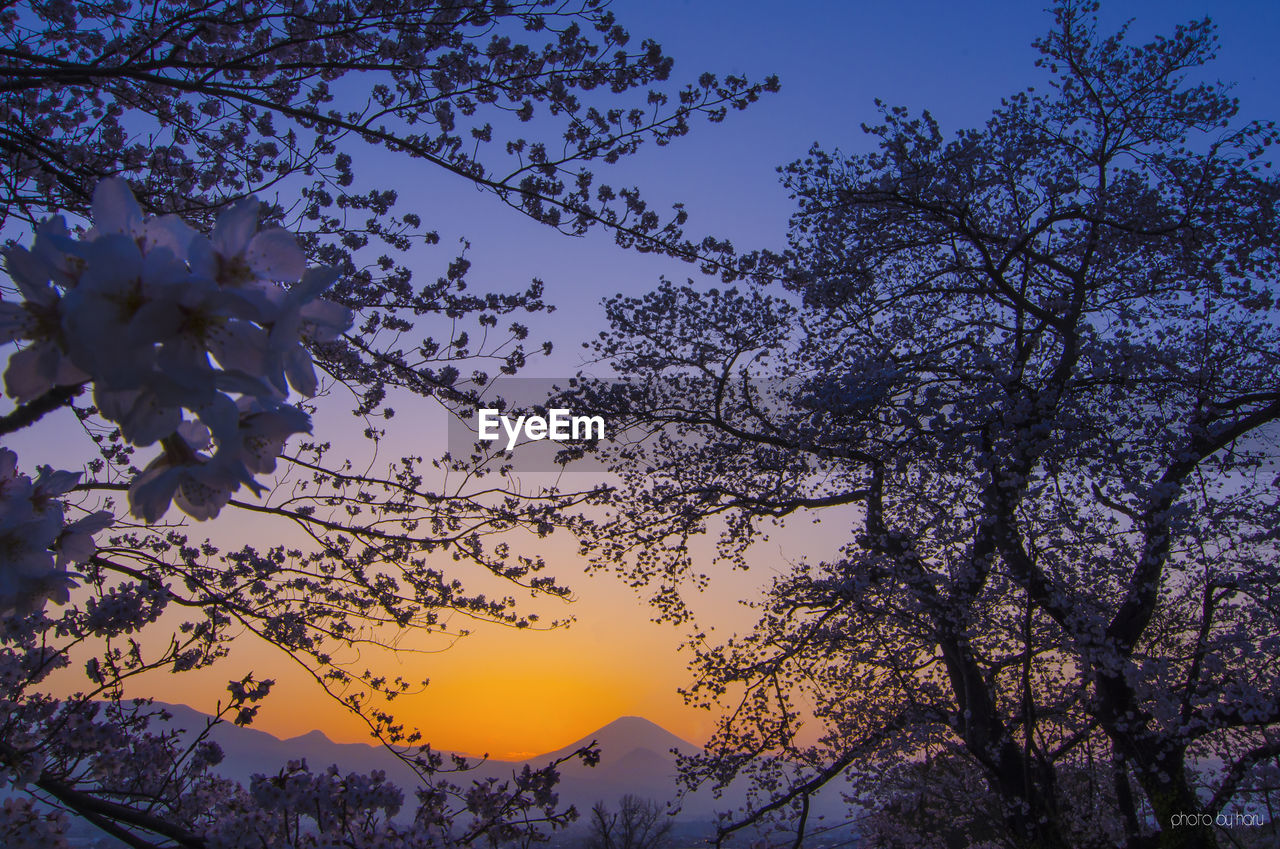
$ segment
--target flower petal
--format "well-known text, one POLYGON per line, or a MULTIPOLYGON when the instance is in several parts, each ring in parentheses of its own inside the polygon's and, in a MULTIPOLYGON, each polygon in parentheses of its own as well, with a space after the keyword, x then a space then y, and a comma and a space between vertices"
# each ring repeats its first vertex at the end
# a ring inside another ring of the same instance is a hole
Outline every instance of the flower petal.
POLYGON ((169 466, 163 455, 146 468, 133 482, 128 492, 128 499, 131 513, 136 517, 146 522, 153 523, 158 522, 168 510, 181 478, 181 469, 169 466))
POLYGON ((344 306, 324 299, 317 299, 303 306, 300 312, 303 325, 303 335, 312 342, 329 342, 338 338, 352 325, 354 316, 351 310, 344 306))
POLYGON ((35 487, 39 495, 48 498, 62 495, 74 488, 84 473, 61 470, 56 471, 47 466, 41 466, 40 474, 35 483, 35 487))
POLYGON ((144 216, 126 181, 118 177, 110 177, 100 181, 95 188, 92 205, 92 211, 95 228, 100 234, 123 234, 132 237, 143 234, 144 228, 144 216))
POLYGON ((284 354, 284 368, 289 384, 296 390, 304 396, 311 397, 316 394, 318 387, 317 379, 310 354, 301 344, 294 346, 284 354))
POLYGON ((245 252, 245 257, 251 269, 262 277, 272 280, 287 281, 296 281, 303 277, 306 266, 305 256, 294 235, 280 228, 271 228, 262 231, 253 236, 245 252))
POLYGON ((233 257, 242 255, 257 229, 260 205, 256 198, 249 197, 238 201, 219 215, 212 238, 212 245, 215 251, 223 257, 233 257))
POLYGON ((0 303, 0 345, 17 339, 26 337, 34 331, 34 324, 32 315, 22 304, 5 301, 0 303))
POLYGON ((14 247, 4 252, 6 270, 11 278, 17 285, 22 296, 26 301, 48 307, 56 301, 57 293, 49 284, 53 270, 44 258, 21 247, 14 247))
POLYGON ((34 344, 11 355, 4 376, 5 388, 8 395, 20 403, 25 403, 44 394, 51 388, 62 355, 51 343, 43 342, 34 344))

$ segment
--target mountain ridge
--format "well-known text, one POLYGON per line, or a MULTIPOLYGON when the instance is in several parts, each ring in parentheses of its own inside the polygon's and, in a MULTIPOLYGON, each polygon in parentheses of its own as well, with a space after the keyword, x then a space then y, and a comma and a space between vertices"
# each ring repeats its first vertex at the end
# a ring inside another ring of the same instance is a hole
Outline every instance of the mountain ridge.
MULTIPOLYGON (((527 764, 536 770, 595 741, 602 756, 595 767, 573 758, 561 765, 557 792, 562 806, 573 805, 585 816, 597 801, 614 808, 622 795, 632 795, 674 805, 678 796, 677 759, 673 749, 690 756, 703 750, 643 717, 624 715, 569 744, 543 754, 518 760, 481 759, 462 755, 476 767, 467 773, 449 776, 456 783, 510 778, 527 764)), ((247 786, 254 774, 275 775, 291 760, 304 759, 313 771, 322 771, 335 763, 342 773, 384 771, 388 780, 408 790, 421 784, 416 773, 380 744, 335 742, 319 729, 283 739, 264 731, 223 722, 209 730, 209 739, 221 746, 225 758, 213 771, 247 786)), ((708 787, 679 798, 677 822, 709 822, 718 812, 742 806, 747 798, 745 782, 736 782, 716 797, 708 787)), ((153 706, 170 714, 169 727, 183 730, 189 740, 203 731, 211 717, 189 706, 157 702, 153 706)), ((842 806, 838 788, 824 803, 815 802, 815 816, 832 815, 842 806)), ((440 751, 447 759, 453 752, 440 751)))
POLYGON ((594 731, 563 747, 536 756, 531 760, 546 759, 556 759, 570 754, 579 749, 595 743, 606 749, 611 741, 629 738, 634 746, 665 753, 675 748, 689 755, 701 749, 697 746, 681 738, 649 719, 637 716, 623 716, 609 722, 594 731))
MULTIPOLYGON (((619 717, 570 743, 553 750, 524 758, 483 758, 449 750, 435 750, 447 757, 453 754, 459 754, 471 761, 508 764, 520 764, 554 760, 570 754, 595 742, 603 749, 611 747, 616 750, 625 744, 667 754, 673 747, 688 755, 700 750, 698 746, 685 740, 645 717, 629 715, 619 717), (635 742, 624 743, 627 738, 635 742)), ((344 748, 356 745, 377 751, 386 751, 377 742, 336 742, 320 729, 314 729, 289 737, 283 737, 249 726, 235 726, 228 721, 214 725, 215 729, 232 728, 255 735, 263 735, 281 744, 318 745, 344 748)), ((189 705, 157 701, 152 702, 154 707, 171 714, 173 718, 168 724, 183 728, 190 733, 199 733, 213 717, 189 705)))

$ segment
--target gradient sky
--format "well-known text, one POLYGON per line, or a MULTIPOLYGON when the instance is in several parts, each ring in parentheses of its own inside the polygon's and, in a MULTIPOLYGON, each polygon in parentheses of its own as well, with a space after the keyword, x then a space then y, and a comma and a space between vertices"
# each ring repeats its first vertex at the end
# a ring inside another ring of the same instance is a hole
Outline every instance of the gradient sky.
MULTIPOLYGON (((782 91, 719 125, 696 125, 691 135, 666 148, 650 148, 615 169, 599 168, 598 179, 639 185, 653 204, 683 201, 691 213, 689 231, 730 237, 739 247, 781 246, 791 207, 773 169, 803 155, 812 142, 853 151, 865 148, 858 126, 875 120, 874 99, 932 111, 947 133, 982 122, 999 98, 1035 82, 1033 39, 1050 24, 1039 3, 1024 0, 962 4, 943 0, 764 2, 760 0, 617 0, 611 8, 634 38, 653 37, 676 59, 675 79, 694 80, 701 71, 782 77, 782 91)), ((400 655, 385 672, 433 680, 430 687, 397 703, 402 717, 420 726, 435 747, 509 758, 550 751, 622 715, 645 715, 686 739, 701 741, 712 731, 715 716, 685 707, 675 690, 687 681, 681 629, 650 623, 650 612, 631 590, 606 576, 588 578, 569 538, 542 544, 554 573, 577 591, 574 604, 540 606, 548 617, 575 616, 570 628, 541 633, 486 627, 444 652, 400 655)), ((603 234, 572 240, 525 219, 457 178, 421 166, 421 175, 386 157, 363 162, 366 177, 391 176, 442 236, 442 246, 412 261, 433 276, 459 237, 471 240, 471 285, 479 289, 515 289, 537 276, 558 312, 532 322, 534 338, 554 341, 553 356, 530 366, 529 375, 567 377, 579 367, 580 342, 602 327, 599 299, 615 292, 643 293, 664 274, 680 279, 696 273, 677 262, 621 251, 603 234)), ((1104 27, 1134 16, 1133 33, 1140 39, 1209 13, 1219 25, 1220 52, 1208 76, 1236 82, 1244 116, 1280 117, 1280 66, 1274 55, 1280 36, 1280 2, 1147 0, 1104 3, 1104 27)), ((256 726, 283 737, 319 728, 336 740, 367 740, 357 721, 323 698, 289 660, 246 645, 226 663, 201 676, 152 676, 135 691, 209 710, 229 679, 248 669, 281 682, 256 726)), ((759 547, 753 574, 717 577, 700 603, 703 627, 716 626, 716 636, 748 625, 753 618, 737 604, 787 561, 838 546, 841 529, 828 519, 816 539, 803 520, 759 547)), ((399 409, 408 430, 396 436, 429 455, 445 450, 442 418, 426 410, 399 409)))

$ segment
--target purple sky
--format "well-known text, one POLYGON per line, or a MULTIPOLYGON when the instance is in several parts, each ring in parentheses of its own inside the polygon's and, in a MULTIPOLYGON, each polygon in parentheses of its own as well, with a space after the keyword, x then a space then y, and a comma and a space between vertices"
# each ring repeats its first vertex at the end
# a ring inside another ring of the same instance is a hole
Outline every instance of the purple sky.
MULTIPOLYGON (((1037 82, 1033 41, 1051 22, 1039 3, 1016 0, 963 4, 941 0, 765 2, 761 0, 617 0, 611 8, 634 38, 654 37, 676 61, 674 79, 691 80, 704 70, 762 78, 773 72, 782 78, 782 90, 719 125, 697 124, 690 135, 665 148, 650 147, 618 166, 597 168, 598 179, 637 186, 659 209, 681 200, 691 212, 689 233, 728 236, 741 248, 783 245, 791 207, 774 169, 803 155, 813 142, 854 152, 866 148, 860 124, 876 120, 874 99, 932 112, 947 133, 982 123, 1001 97, 1037 82)), ((680 279, 698 274, 691 265, 620 251, 601 233, 582 239, 561 238, 504 210, 451 175, 423 175, 431 195, 422 205, 429 211, 435 199, 447 203, 451 214, 436 223, 444 240, 440 255, 462 235, 472 241, 473 285, 510 288, 536 275, 544 280, 558 313, 535 324, 537 338, 550 338, 558 347, 550 361, 534 364, 528 374, 563 376, 577 370, 581 340, 601 326, 600 298, 618 291, 639 293, 653 286, 661 273, 680 279)), ((1132 16, 1132 33, 1142 40, 1209 13, 1219 25, 1220 57, 1209 69, 1209 77, 1236 82, 1243 115, 1262 118, 1280 116, 1280 62, 1275 61, 1275 46, 1280 40, 1280 4, 1266 0, 1130 0, 1103 4, 1103 30, 1110 31, 1132 16)))

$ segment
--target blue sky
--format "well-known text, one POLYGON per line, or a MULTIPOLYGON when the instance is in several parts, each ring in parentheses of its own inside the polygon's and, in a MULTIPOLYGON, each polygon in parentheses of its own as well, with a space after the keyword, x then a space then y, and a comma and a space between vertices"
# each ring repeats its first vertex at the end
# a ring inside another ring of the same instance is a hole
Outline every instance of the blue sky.
MULTIPOLYGON (((615 167, 600 166, 597 179, 638 186, 652 204, 664 209, 672 202, 682 201, 691 212, 689 233, 728 236, 741 248, 783 245, 791 205, 779 183, 775 168, 802 156, 813 142, 853 152, 866 148, 860 125, 876 120, 875 99, 932 112, 947 133, 982 123, 1001 97, 1037 82, 1033 42, 1052 22, 1041 3, 1027 0, 969 3, 936 0, 767 2, 760 0, 618 0, 610 7, 634 38, 655 38, 676 61, 674 79, 691 80, 704 70, 762 78, 774 72, 782 78, 782 90, 718 125, 696 124, 690 135, 665 148, 650 147, 615 167)), ((578 343, 601 327, 600 298, 615 292, 643 293, 661 276, 698 277, 695 268, 677 262, 621 251, 602 233, 582 239, 561 238, 507 210, 450 175, 422 175, 426 211, 443 201, 450 214, 434 222, 445 241, 433 261, 464 235, 472 242, 473 286, 510 289, 535 276, 544 280, 557 314, 534 322, 535 338, 553 340, 557 350, 549 361, 533 363, 528 373, 551 377, 572 374, 580 360, 578 343)), ((1130 1, 1103 4, 1102 29, 1108 32, 1133 17, 1132 35, 1142 40, 1209 13, 1219 27, 1220 57, 1207 71, 1209 78, 1234 81, 1244 116, 1264 118, 1280 116, 1280 65, 1273 52, 1280 39, 1280 2, 1130 1)))

